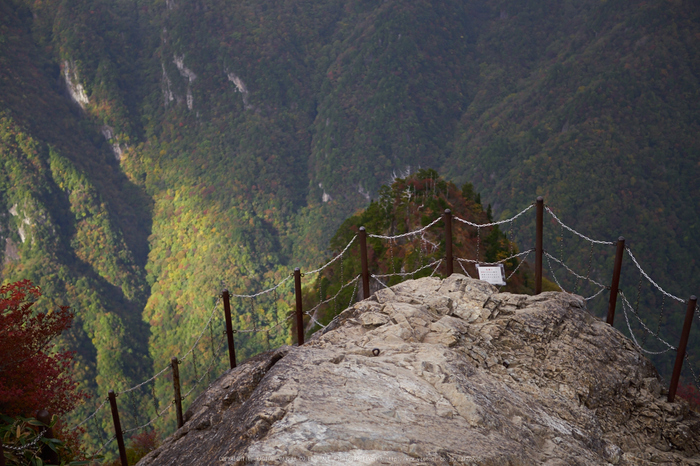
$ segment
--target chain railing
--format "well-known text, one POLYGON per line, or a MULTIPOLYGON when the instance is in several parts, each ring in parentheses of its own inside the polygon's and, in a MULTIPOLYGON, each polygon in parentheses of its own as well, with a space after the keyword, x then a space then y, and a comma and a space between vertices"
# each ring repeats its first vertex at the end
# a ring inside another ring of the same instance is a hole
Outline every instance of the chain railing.
POLYGON ((594 244, 609 245, 614 245, 614 242, 597 240, 592 239, 585 235, 579 232, 565 224, 556 216, 550 207, 546 206, 545 208, 548 213, 555 219, 557 223, 559 223, 561 227, 589 242, 594 244))
POLYGON ((661 338, 658 334, 649 329, 629 302, 623 292, 620 292, 620 297, 622 298, 623 308, 626 324, 633 341, 640 351, 652 355, 658 355, 663 354, 671 350, 677 350, 677 348, 661 338), (647 333, 653 336, 667 348, 666 350, 656 352, 645 350, 636 338, 630 324, 628 313, 634 316, 635 318, 647 333))
POLYGON ((600 288, 595 294, 583 299, 588 301, 593 299, 598 296, 604 291, 610 287, 602 284, 597 281, 587 277, 582 276, 575 272, 566 264, 562 261, 553 256, 546 251, 544 251, 544 254, 547 259, 551 275, 554 279, 556 284, 562 291, 566 292, 565 288, 560 282, 557 277, 553 268, 550 261, 552 260, 564 267, 567 271, 578 279, 584 280, 594 284, 600 288))
POLYGON ((636 258, 628 246, 626 250, 626 251, 641 274, 646 278, 648 282, 664 295, 681 303, 685 303, 686 301, 666 291, 652 279, 649 276, 642 268, 636 258))
POLYGON ((9 445, 3 444, 2 448, 17 452, 22 452, 29 449, 34 448, 37 444, 44 436, 48 429, 47 428, 43 428, 32 441, 17 447, 9 445))
MULTIPOLYGON (((351 285, 354 285, 356 291, 357 285, 361 277, 362 276, 358 274, 356 277, 341 286, 335 295, 320 302, 310 310, 303 313, 308 316, 309 316, 313 323, 321 328, 326 328, 327 326, 318 321, 316 317, 316 312, 324 305, 330 302, 338 299, 340 295, 345 289, 351 285)), ((351 306, 355 296, 355 291, 352 292, 350 302, 347 307, 351 306)))
POLYGON ((484 224, 477 224, 461 218, 457 216, 454 217, 455 220, 470 226, 478 228, 484 228, 497 226, 512 222, 520 217, 533 208, 536 205, 533 203, 511 218, 495 222, 492 222, 484 224))
MULTIPOLYGON (((606 289, 610 289, 610 297, 607 322, 613 326, 616 300, 620 296, 626 324, 630 337, 640 351, 651 356, 657 356, 667 353, 672 350, 676 351, 676 361, 669 391, 669 401, 673 401, 684 359, 687 359, 685 351, 693 315, 700 314, 694 295, 687 302, 662 288, 642 267, 630 248, 625 246, 625 241, 623 237, 618 238, 617 249, 611 287, 606 286, 590 277, 591 267, 593 256, 593 245, 603 245, 608 246, 616 244, 609 241, 595 240, 567 225, 559 219, 549 207, 544 207, 559 225, 562 230, 566 230, 591 244, 588 275, 584 276, 571 269, 563 260, 563 253, 562 258, 558 259, 545 251, 542 251, 548 262, 552 277, 560 288, 565 291, 552 266, 551 261, 558 263, 570 274, 576 277, 576 281, 583 280, 593 284, 599 288, 597 293, 585 299, 590 300, 601 294, 606 289), (672 345, 660 337, 661 327, 665 309, 665 297, 680 303, 687 303, 688 306, 680 343, 677 347, 672 345), (646 280, 652 287, 662 294, 660 310, 655 332, 646 324, 639 314, 638 310, 641 293, 642 277, 646 280), (637 286, 637 295, 636 306, 632 305, 627 297, 618 287, 620 278, 622 258, 625 251, 639 272, 639 282, 637 286), (651 351, 643 348, 648 336, 652 336, 667 348, 660 351, 651 351), (630 313, 644 332, 640 342, 636 336, 629 317, 630 313)), ((560 239, 560 249, 563 251, 563 233, 560 239)), ((693 377, 693 381, 699 386, 697 377, 693 377)))
MULTIPOLYGON (((362 295, 366 298, 370 296, 369 278, 373 279, 382 287, 388 287, 387 279, 414 277, 426 270, 432 269, 430 276, 434 276, 442 265, 446 265, 448 274, 452 272, 452 263, 457 262, 465 274, 469 276, 465 265, 474 264, 489 266, 516 262, 514 268, 505 279, 507 283, 531 254, 535 253, 535 289, 538 294, 542 286, 542 257, 546 258, 552 277, 563 292, 562 283, 552 267, 553 261, 576 279, 576 289, 579 281, 596 286, 595 292, 584 300, 589 301, 599 296, 606 290, 611 290, 608 312, 608 323, 613 323, 615 305, 618 294, 621 298, 625 322, 636 347, 646 354, 659 355, 675 349, 681 362, 686 357, 684 344, 677 347, 670 344, 660 336, 661 324, 660 319, 655 332, 647 325, 622 291, 617 290, 616 280, 619 281, 621 254, 616 255, 616 265, 612 280, 613 286, 608 286, 590 277, 594 245, 612 246, 615 242, 596 240, 567 225, 538 197, 537 201, 508 219, 480 224, 452 215, 449 211, 419 229, 392 236, 365 232, 364 228, 360 228, 359 234, 354 236, 339 253, 320 267, 304 273, 298 269, 286 276, 274 286, 251 294, 233 294, 226 291, 219 298, 194 342, 179 362, 188 361, 191 357, 195 375, 193 385, 183 398, 187 398, 216 366, 216 362, 223 350, 226 338, 214 350, 213 329, 212 324, 216 310, 223 299, 226 322, 226 331, 231 369, 236 367, 233 334, 267 334, 280 329, 296 316, 297 342, 301 346, 304 342, 304 315, 314 327, 327 328, 319 319, 317 313, 322 307, 335 300, 350 287, 354 287, 348 306, 352 304, 362 281, 362 295), (294 277, 294 293, 297 303, 296 312, 268 320, 261 327, 255 321, 252 328, 233 328, 230 312, 229 298, 250 299, 254 308, 253 300, 269 293, 277 295, 279 288, 294 277), (484 262, 480 258, 481 230, 508 224, 511 235, 514 222, 533 208, 537 207, 536 234, 536 246, 521 252, 514 252, 512 243, 508 240, 510 256, 496 261, 484 262), (308 311, 303 312, 301 294, 301 277, 321 273, 339 260, 341 281, 344 273, 343 260, 359 236, 362 272, 340 287, 334 295, 325 299, 319 296, 319 302, 308 311), (587 275, 577 272, 563 260, 563 233, 560 239, 560 259, 543 249, 542 242, 543 225, 542 220, 544 210, 548 212, 562 231, 567 231, 590 244, 589 268, 587 275), (476 229, 477 245, 475 259, 452 257, 452 220, 476 229), (389 242, 391 273, 369 273, 366 237, 389 242), (396 244, 410 238, 417 238, 420 242, 418 250, 418 265, 414 271, 396 271, 393 252, 396 244), (194 354, 207 330, 212 334, 212 359, 204 372, 199 377, 194 354), (428 254, 434 254, 439 245, 425 237, 426 233, 441 221, 445 221, 445 242, 446 248, 444 257, 428 259, 428 254), (663 351, 651 351, 643 348, 646 337, 640 342, 635 335, 631 324, 630 313, 644 331, 666 347, 663 351)), ((624 249, 624 238, 618 239, 618 251, 626 252, 642 276, 664 296, 679 302, 685 302, 680 298, 666 291, 645 272, 628 246, 624 249)), ((156 416, 145 423, 123 431, 130 433, 149 427, 173 406, 174 402, 167 404, 163 410, 156 408, 156 416)), ((144 381, 116 394, 128 394, 156 380, 168 372, 169 366, 144 381)), ((95 418, 106 404, 106 399, 84 420, 73 428, 78 428, 95 418)), ((690 315, 700 312, 694 301, 689 309, 690 315)), ((106 448, 113 438, 101 447, 106 448)))
POLYGON ((389 236, 374 234, 367 234, 368 237, 373 238, 394 241, 405 238, 413 236, 420 235, 425 232, 440 221, 443 218, 439 217, 420 229, 397 235, 389 236))
POLYGON ((376 280, 379 284, 385 288, 390 288, 387 284, 380 279, 384 278, 395 277, 400 277, 404 278, 410 276, 415 276, 415 274, 423 270, 428 269, 432 267, 433 269, 432 273, 428 276, 432 277, 436 272, 442 263, 443 263, 444 259, 438 259, 440 260, 433 261, 411 272, 400 272, 388 274, 371 274, 370 277, 376 280))

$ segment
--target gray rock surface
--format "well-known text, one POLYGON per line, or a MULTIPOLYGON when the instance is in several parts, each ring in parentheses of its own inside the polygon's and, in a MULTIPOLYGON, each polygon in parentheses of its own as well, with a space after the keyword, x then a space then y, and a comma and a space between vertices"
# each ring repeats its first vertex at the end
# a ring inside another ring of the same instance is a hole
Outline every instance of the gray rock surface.
POLYGON ((143 465, 243 465, 250 464, 379 465, 389 464, 444 465, 591 465, 700 464, 700 418, 683 400, 668 404, 654 367, 625 336, 588 313, 581 297, 560 292, 530 296, 499 293, 491 285, 456 274, 446 279, 427 278, 401 283, 347 309, 302 347, 286 347, 260 355, 219 378, 186 412, 186 424, 138 464, 143 465))

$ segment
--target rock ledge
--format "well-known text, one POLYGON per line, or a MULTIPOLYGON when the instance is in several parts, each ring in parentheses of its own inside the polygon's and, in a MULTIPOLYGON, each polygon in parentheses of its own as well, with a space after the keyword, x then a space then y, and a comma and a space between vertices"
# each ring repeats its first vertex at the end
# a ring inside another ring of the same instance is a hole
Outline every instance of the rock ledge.
POLYGON ((142 465, 199 464, 240 466, 250 464, 378 465, 383 464, 451 465, 565 465, 700 464, 700 417, 683 402, 667 403, 655 369, 629 340, 605 323, 589 314, 581 297, 560 292, 530 296, 499 293, 491 285, 456 274, 444 280, 430 278, 408 281, 378 292, 344 311, 325 329, 301 347, 285 347, 259 355, 219 378, 186 411, 186 424, 138 464, 142 465))

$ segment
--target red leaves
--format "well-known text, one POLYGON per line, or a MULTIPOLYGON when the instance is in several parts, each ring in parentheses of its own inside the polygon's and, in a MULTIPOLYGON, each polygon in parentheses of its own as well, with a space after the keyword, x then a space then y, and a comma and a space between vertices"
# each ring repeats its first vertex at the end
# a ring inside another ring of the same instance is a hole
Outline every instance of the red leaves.
POLYGON ((46 409, 55 414, 61 414, 71 410, 80 399, 85 398, 85 394, 76 390, 75 384, 69 374, 72 357, 72 352, 55 352, 51 341, 72 325, 73 314, 65 307, 45 313, 32 311, 32 306, 41 295, 41 291, 28 280, 24 280, 0 287, 0 353, 3 357, 0 361, 0 411, 7 415, 28 415, 38 409, 46 409))
POLYGON ((691 406, 691 407, 697 411, 700 411, 700 392, 692 382, 686 385, 687 384, 679 383, 676 394, 680 397, 686 400, 691 406))

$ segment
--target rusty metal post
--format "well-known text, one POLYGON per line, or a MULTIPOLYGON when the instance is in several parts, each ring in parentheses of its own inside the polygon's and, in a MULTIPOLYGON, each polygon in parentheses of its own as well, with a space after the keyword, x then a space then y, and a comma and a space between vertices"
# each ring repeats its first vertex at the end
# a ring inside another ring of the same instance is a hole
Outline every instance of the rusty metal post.
POLYGON ((445 209, 443 216, 443 220, 445 224, 445 234, 446 256, 446 272, 448 277, 453 274, 453 268, 452 231, 452 214, 450 209, 445 209))
POLYGON ((230 305, 230 296, 228 290, 223 290, 222 297, 223 297, 227 337, 229 353, 230 367, 232 369, 236 367, 236 359, 234 342, 232 324, 230 305))
POLYGON ((677 353, 673 372, 668 395, 668 402, 672 402, 674 401, 685 354, 692 321, 697 302, 697 297, 693 294, 688 301, 685 319, 682 331, 680 342, 677 349, 677 353))
POLYGON ((111 390, 108 393, 109 401, 112 413, 113 421, 115 429, 115 435, 117 440, 120 458, 122 466, 128 466, 128 462, 127 458, 122 430, 117 407, 115 391, 111 390))
MULTIPOLYGON (((40 458, 45 462, 52 464, 60 464, 60 459, 58 453, 45 445, 41 449, 40 458)), ((50 425, 52 416, 45 408, 36 412, 36 419, 48 426, 50 425)), ((44 433, 43 437, 49 439, 55 439, 52 428, 48 427, 44 433)))
POLYGON ((359 227, 360 248, 361 258, 362 273, 363 295, 363 299, 369 298, 370 294, 369 278, 368 263, 368 259, 366 237, 366 232, 365 227, 359 227))
POLYGON ((625 247, 625 238, 621 236, 618 239, 612 280, 610 290, 609 305, 607 317, 607 323, 612 326, 614 323, 614 318, 620 278, 622 261, 625 247))
POLYGON ((536 253, 535 276, 535 294, 540 294, 542 291, 542 269, 543 261, 542 263, 543 255, 543 226, 544 210, 543 197, 539 196, 536 200, 536 253))
POLYGON ((177 427, 179 429, 184 425, 182 409, 182 402, 180 385, 179 368, 178 369, 179 362, 177 357, 171 357, 171 363, 173 378, 174 400, 176 409, 177 427))
POLYGON ((295 268, 294 271, 295 288, 296 306, 296 317, 297 335, 298 345, 300 346, 304 344, 304 332, 303 317, 302 302, 301 279, 301 273, 299 268, 295 268))

